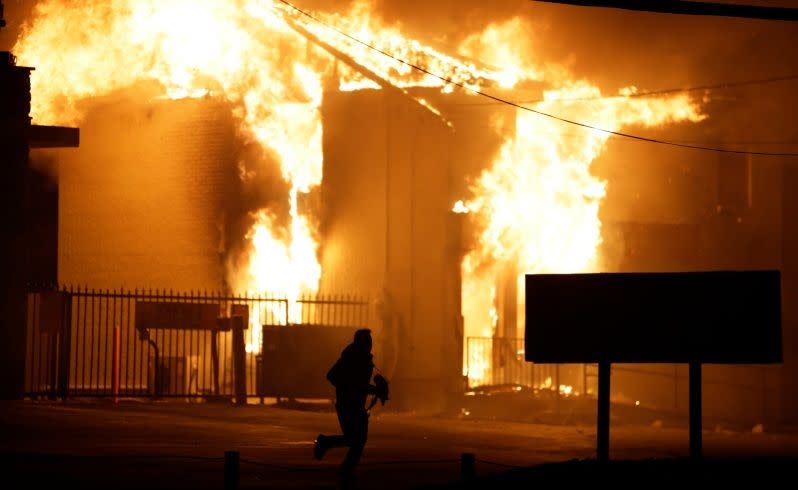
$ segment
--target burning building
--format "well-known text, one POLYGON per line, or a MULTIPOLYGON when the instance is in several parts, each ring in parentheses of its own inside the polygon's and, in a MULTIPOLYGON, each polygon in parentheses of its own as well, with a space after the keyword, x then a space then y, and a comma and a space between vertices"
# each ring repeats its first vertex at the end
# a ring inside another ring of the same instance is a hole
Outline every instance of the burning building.
MULTIPOLYGON (((472 32, 451 52, 439 50, 379 21, 367 3, 356 3, 346 15, 313 14, 278 1, 90 1, 74 7, 50 0, 40 3, 14 49, 22 62, 38 68, 33 84, 33 120, 53 124, 82 123, 85 141, 80 152, 57 156, 61 194, 59 281, 100 287, 204 289, 283 294, 290 303, 284 323, 302 323, 302 295, 331 292, 368 294, 372 300, 371 326, 377 333, 378 359, 408 404, 441 407, 469 386, 522 381, 514 374, 522 363, 519 278, 525 273, 618 270, 658 270, 774 266, 781 258, 762 237, 779 226, 773 219, 778 196, 767 195, 778 179, 777 170, 752 166, 750 158, 707 162, 690 156, 677 163, 682 181, 668 186, 647 184, 663 176, 672 177, 673 155, 609 138, 625 128, 686 128, 706 120, 713 108, 703 100, 680 92, 643 97, 630 85, 609 96, 561 66, 538 65, 533 55, 513 48, 528 27, 518 18, 472 32), (753 222, 741 247, 721 247, 753 222), (713 193, 694 193, 710 182, 713 193)), ((589 392, 588 367, 550 373, 527 383, 566 394, 589 392)), ((614 384, 634 399, 645 382, 632 379, 614 384)), ((259 315, 251 315, 250 344, 258 345, 259 315)), ((667 387, 640 394, 653 400, 667 387)))

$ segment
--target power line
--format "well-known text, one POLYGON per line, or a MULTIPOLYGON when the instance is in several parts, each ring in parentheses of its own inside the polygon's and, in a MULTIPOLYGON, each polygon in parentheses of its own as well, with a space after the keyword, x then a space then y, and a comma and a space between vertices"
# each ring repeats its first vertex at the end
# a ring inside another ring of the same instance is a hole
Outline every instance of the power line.
POLYGON ((625 0, 535 0, 545 2, 575 6, 598 7, 604 7, 628 10, 673 14, 736 17, 742 18, 787 21, 798 21, 798 9, 783 7, 771 7, 735 4, 677 0, 651 0, 632 2, 625 0))
MULTIPOLYGON (((727 141, 719 140, 715 141, 697 140, 671 140, 671 142, 683 144, 704 145, 746 146, 798 146, 798 141, 780 140, 758 141, 754 140, 746 141, 727 141)), ((559 134, 569 138, 576 138, 581 137, 578 133, 572 132, 562 132, 559 134)), ((643 141, 638 141, 619 138, 612 138, 611 141, 620 141, 630 143, 648 143, 643 141)))
MULTIPOLYGON (((633 98, 642 98, 677 93, 707 90, 712 90, 734 88, 745 86, 765 84, 787 81, 798 80, 798 74, 759 79, 731 82, 724 82, 715 84, 653 90, 632 93, 627 95, 599 96, 549 99, 536 99, 519 101, 518 104, 530 104, 544 102, 560 102, 606 100, 633 98)), ((483 103, 472 103, 450 104, 463 106, 474 105, 487 105, 498 104, 498 102, 487 102, 483 103)))
POLYGON ((726 153, 767 156, 798 157, 798 153, 780 153, 743 151, 684 144, 662 140, 596 127, 588 124, 547 113, 528 107, 519 104, 467 86, 463 83, 455 81, 388 53, 349 34, 327 23, 294 5, 286 0, 280 0, 280 2, 317 23, 347 38, 372 50, 407 66, 439 79, 447 83, 490 99, 505 104, 533 113, 562 122, 612 135, 653 143, 698 150, 726 153))

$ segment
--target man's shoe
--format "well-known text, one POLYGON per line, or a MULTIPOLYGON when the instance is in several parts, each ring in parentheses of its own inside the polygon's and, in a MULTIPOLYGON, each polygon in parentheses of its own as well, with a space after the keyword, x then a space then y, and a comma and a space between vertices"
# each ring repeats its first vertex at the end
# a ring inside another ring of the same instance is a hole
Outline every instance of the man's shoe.
POLYGON ((316 439, 314 443, 314 457, 318 460, 322 460, 327 448, 326 447, 326 438, 323 434, 319 434, 316 439))

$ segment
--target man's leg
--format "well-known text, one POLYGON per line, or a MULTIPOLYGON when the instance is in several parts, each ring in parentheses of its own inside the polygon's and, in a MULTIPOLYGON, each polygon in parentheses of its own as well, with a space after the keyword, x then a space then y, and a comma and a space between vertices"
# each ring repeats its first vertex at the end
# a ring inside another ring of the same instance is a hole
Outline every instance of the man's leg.
POLYGON ((348 443, 345 437, 341 435, 336 435, 330 436, 322 434, 319 434, 314 442, 314 457, 318 460, 322 460, 328 449, 339 447, 348 446, 348 443))
POLYGON ((342 447, 347 447, 351 446, 349 438, 345 435, 349 429, 348 428, 352 423, 352 416, 349 414, 353 411, 342 408, 336 403, 336 411, 340 426, 344 435, 335 435, 329 436, 320 433, 314 443, 314 455, 316 459, 321 460, 328 449, 342 447))
POLYGON ((341 466, 341 473, 345 475, 351 475, 361 456, 367 440, 368 434, 368 413, 363 409, 347 415, 347 424, 341 426, 344 430, 344 435, 350 447, 344 460, 341 466))
POLYGON ((329 448, 338 447, 347 447, 351 445, 346 435, 352 423, 352 410, 336 404, 336 412, 340 427, 342 431, 343 435, 330 436, 326 437, 326 443, 329 448))
POLYGON ((346 437, 342 435, 333 435, 331 436, 324 436, 324 444, 328 449, 330 448, 345 447, 350 446, 346 437))

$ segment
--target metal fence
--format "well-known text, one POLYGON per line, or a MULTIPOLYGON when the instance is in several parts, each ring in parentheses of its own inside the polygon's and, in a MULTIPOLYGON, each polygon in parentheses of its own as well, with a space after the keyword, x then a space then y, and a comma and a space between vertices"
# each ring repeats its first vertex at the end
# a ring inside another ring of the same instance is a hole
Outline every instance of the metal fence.
POLYGON ((364 298, 349 296, 305 296, 292 301, 284 297, 153 290, 99 290, 84 288, 63 287, 49 290, 32 290, 28 295, 25 391, 29 397, 184 397, 190 400, 205 397, 237 398, 262 396, 258 388, 259 370, 262 363, 262 325, 368 326, 369 304, 364 298))
MULTIPOLYGON (((468 377, 468 388, 472 390, 491 387, 522 387, 537 390, 548 390, 567 395, 596 395, 598 371, 596 364, 535 364, 524 360, 524 339, 495 337, 468 337, 466 347, 466 369, 468 377)), ((612 367, 613 374, 647 388, 647 406, 674 410, 687 409, 686 391, 688 383, 686 366, 670 365, 627 365, 617 364, 612 367)), ((735 376, 729 373, 705 374, 703 381, 706 391, 728 392, 733 390, 741 393, 751 406, 739 408, 766 418, 774 409, 769 407, 778 396, 778 388, 768 385, 766 372, 762 366, 743 366, 740 373, 748 376, 735 376), (756 370, 761 370, 761 377, 750 376, 756 370)), ((633 398, 627 402, 636 403, 633 398)))
POLYGON ((565 394, 595 394, 596 374, 590 370, 590 365, 579 364, 577 365, 537 364, 525 361, 524 350, 524 338, 487 337, 468 337, 466 348, 466 368, 468 375, 468 389, 490 386, 515 386, 543 390, 561 391, 565 394))

